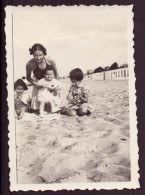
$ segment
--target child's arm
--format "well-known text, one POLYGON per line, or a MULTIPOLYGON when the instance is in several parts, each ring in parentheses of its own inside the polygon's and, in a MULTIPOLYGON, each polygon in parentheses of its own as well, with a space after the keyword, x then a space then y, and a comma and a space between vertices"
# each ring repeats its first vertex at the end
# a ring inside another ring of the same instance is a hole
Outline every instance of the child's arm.
POLYGON ((75 104, 76 104, 76 102, 72 97, 72 93, 70 91, 68 95, 67 94, 67 99, 70 103, 75 104))
POLYGON ((87 86, 84 86, 82 90, 82 93, 80 95, 80 99, 81 99, 83 103, 88 103, 89 95, 90 90, 89 89, 87 86))
POLYGON ((54 95, 58 95, 60 98, 60 90, 58 89, 56 89, 54 93, 54 95))
POLYGON ((72 94, 73 88, 71 85, 69 92, 67 96, 67 100, 71 103, 73 104, 77 103, 74 101, 72 94))
POLYGON ((82 97, 82 95, 80 95, 80 99, 84 102, 82 103, 87 103, 88 101, 89 95, 86 93, 84 93, 82 97))

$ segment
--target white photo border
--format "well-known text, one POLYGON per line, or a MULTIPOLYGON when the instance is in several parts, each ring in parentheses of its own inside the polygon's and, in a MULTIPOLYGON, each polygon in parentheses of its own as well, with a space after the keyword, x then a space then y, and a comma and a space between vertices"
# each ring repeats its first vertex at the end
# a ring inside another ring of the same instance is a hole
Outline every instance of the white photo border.
MULTIPOLYGON (((47 9, 48 6, 39 7, 35 6, 32 7, 28 6, 22 7, 24 6, 6 6, 5 10, 6 14, 5 24, 6 44, 6 51, 7 73, 7 87, 8 95, 7 99, 8 105, 8 117, 9 123, 8 127, 9 131, 8 135, 9 139, 8 143, 9 147, 9 164, 10 172, 9 176, 10 182, 10 191, 20 191, 18 190, 27 191, 31 190, 36 191, 40 191, 51 190, 55 191, 60 190, 74 190, 78 189, 83 190, 92 190, 94 189, 99 190, 103 189, 107 190, 116 189, 121 190, 125 188, 128 189, 135 189, 140 187, 139 180, 139 172, 138 174, 139 169, 138 162, 139 156, 138 154, 139 150, 137 140, 137 133, 138 135, 137 126, 137 120, 136 113, 137 109, 136 104, 136 95, 135 83, 136 81, 134 69, 135 65, 134 58, 133 59, 134 52, 133 45, 134 47, 133 36, 134 38, 133 29, 133 14, 132 10, 134 5, 129 5, 128 8, 128 63, 133 65, 129 67, 129 106, 130 130, 131 128, 130 135, 130 144, 131 166, 131 181, 125 182, 109 182, 87 183, 72 183, 50 184, 18 184, 17 182, 16 165, 17 167, 16 156, 16 134, 15 127, 16 127, 14 115, 14 99, 11 97, 14 97, 14 90, 13 86, 14 80, 14 67, 13 60, 14 62, 13 45, 13 40, 12 35, 13 37, 12 21, 13 13, 17 12, 18 9, 47 9)), ((118 6, 117 4, 112 6, 118 6)), ((61 6, 62 8, 66 6, 61 6)), ((104 5, 107 6, 109 5, 104 5)), ((125 5, 120 5, 123 6, 125 5)))

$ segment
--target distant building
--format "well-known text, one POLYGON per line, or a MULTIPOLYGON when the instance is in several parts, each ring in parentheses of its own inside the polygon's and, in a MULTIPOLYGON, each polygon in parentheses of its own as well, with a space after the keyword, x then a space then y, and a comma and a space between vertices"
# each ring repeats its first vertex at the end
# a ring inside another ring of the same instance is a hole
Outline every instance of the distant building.
POLYGON ((107 65, 104 69, 105 71, 109 71, 110 69, 109 65, 108 67, 107 65))
POLYGON ((127 68, 119 68, 121 69, 110 70, 102 72, 94 73, 95 74, 86 75, 84 78, 84 80, 128 80, 129 76, 129 69, 127 68))
POLYGON ((87 75, 94 73, 94 70, 87 70, 87 75))

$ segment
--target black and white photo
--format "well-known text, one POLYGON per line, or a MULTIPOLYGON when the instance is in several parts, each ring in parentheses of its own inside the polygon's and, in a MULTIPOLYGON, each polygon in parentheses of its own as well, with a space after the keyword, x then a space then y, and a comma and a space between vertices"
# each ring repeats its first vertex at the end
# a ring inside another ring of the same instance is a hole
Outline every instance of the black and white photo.
POLYGON ((6 14, 6 25, 5 29, 6 35, 8 99, 7 98, 9 109, 8 113, 9 125, 9 145, 10 189, 13 191, 23 190, 24 191, 32 190, 36 191, 41 190, 57 190, 66 189, 70 190, 79 189, 121 189, 126 188, 131 189, 135 189, 139 187, 137 130, 136 113, 135 77, 134 68, 133 18, 132 5, 128 6, 67 6, 55 7, 47 6, 41 7, 35 6, 31 7, 13 6, 8 6, 5 8, 6 14))

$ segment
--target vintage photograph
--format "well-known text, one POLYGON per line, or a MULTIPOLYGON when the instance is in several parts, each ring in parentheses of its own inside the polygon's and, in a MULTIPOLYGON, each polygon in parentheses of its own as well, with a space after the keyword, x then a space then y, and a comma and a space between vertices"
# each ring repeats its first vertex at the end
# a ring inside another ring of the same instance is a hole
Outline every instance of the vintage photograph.
POLYGON ((133 37, 133 6, 115 6, 62 6, 53 7, 49 6, 39 7, 8 6, 5 8, 6 14, 6 25, 5 30, 6 34, 7 83, 9 112, 8 110, 9 128, 10 187, 12 191, 27 190, 92 189, 124 189, 122 188, 134 189, 139 187, 137 130, 135 85, 133 37))

